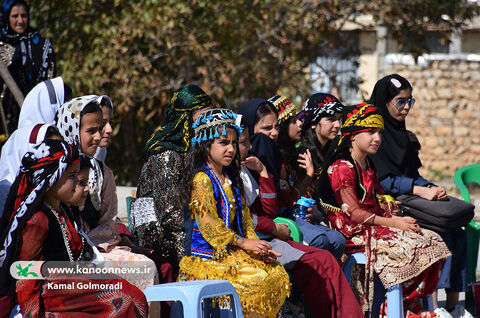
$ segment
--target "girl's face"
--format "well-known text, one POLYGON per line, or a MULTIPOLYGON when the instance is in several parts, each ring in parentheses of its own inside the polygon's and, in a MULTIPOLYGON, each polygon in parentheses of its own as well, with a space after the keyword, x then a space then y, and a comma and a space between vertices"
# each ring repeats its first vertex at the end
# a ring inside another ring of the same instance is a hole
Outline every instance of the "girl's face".
POLYGON ((28 26, 28 15, 27 11, 25 7, 21 5, 17 5, 12 8, 10 13, 9 20, 10 26, 13 31, 18 34, 23 34, 26 30, 28 26))
POLYGON ((411 108, 409 101, 412 97, 412 92, 410 88, 400 90, 400 93, 394 97, 391 101, 387 103, 387 108, 389 113, 395 120, 400 122, 405 121, 406 117, 408 114, 411 108))
POLYGON ((94 155, 99 145, 102 138, 101 132, 102 122, 102 116, 101 112, 96 112, 94 113, 88 113, 83 115, 81 119, 80 132, 80 136, 81 150, 83 154, 90 155, 94 155))
POLYGON ((48 195, 58 200, 65 202, 70 202, 74 196, 80 164, 80 162, 76 162, 68 167, 57 181, 48 191, 48 195))
POLYGON ((356 150, 362 153, 367 155, 376 153, 381 142, 381 135, 382 131, 380 128, 376 128, 373 130, 356 134, 352 138, 352 147, 356 150))
POLYGON ((79 171, 77 179, 77 183, 76 185, 74 194, 71 201, 65 203, 76 206, 83 206, 85 205, 85 201, 88 195, 89 191, 88 181, 89 169, 83 169, 79 171))
POLYGON ((292 141, 296 142, 300 141, 302 128, 303 123, 294 116, 289 120, 288 133, 289 137, 292 141))
POLYGON ((227 167, 231 164, 234 159, 236 153, 237 147, 237 133, 234 129, 228 128, 224 137, 221 132, 223 129, 222 127, 219 132, 220 137, 214 139, 213 143, 211 144, 209 153, 208 158, 209 163, 219 168, 227 167))
POLYGON ((261 118, 254 126, 254 133, 262 133, 266 135, 271 139, 276 141, 278 138, 278 119, 276 114, 275 113, 271 113, 261 118))
POLYGON ((244 129, 242 133, 239 138, 238 145, 239 143, 239 149, 240 155, 242 162, 248 155, 248 151, 252 148, 251 144, 249 140, 249 136, 248 129, 244 129))
POLYGON ((341 124, 341 114, 337 114, 327 117, 322 117, 317 125, 312 125, 312 129, 314 129, 316 134, 317 138, 320 142, 323 145, 332 140, 337 136, 340 130, 341 124))
POLYGON ((101 107, 103 111, 102 128, 102 133, 101 131, 102 137, 99 146, 104 148, 109 146, 110 141, 113 130, 111 125, 112 121, 112 109, 106 106, 101 107))

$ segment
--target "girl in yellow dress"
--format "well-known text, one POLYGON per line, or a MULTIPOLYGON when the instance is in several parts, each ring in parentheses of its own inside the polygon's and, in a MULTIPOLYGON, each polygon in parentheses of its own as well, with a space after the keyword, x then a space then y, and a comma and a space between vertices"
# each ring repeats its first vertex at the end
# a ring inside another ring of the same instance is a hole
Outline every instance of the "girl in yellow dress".
POLYGON ((193 125, 195 136, 192 141, 188 172, 194 175, 192 183, 187 195, 191 193, 189 206, 193 223, 192 241, 190 251, 191 255, 183 257, 180 263, 180 271, 179 280, 225 279, 232 283, 240 297, 243 312, 247 316, 275 317, 290 291, 289 278, 283 267, 275 260, 278 255, 268 243, 258 239, 252 227, 252 219, 243 197, 242 183, 239 176, 240 162, 238 151, 238 138, 242 129, 235 123, 236 115, 229 109, 215 109, 204 112, 193 125))

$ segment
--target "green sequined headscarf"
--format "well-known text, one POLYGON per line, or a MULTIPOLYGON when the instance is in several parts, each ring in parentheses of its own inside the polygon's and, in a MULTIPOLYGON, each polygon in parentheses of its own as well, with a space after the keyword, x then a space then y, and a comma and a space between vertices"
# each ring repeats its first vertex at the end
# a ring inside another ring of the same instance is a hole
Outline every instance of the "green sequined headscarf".
POLYGON ((191 133, 191 129, 189 125, 189 118, 192 112, 207 107, 212 106, 212 99, 198 86, 189 84, 182 87, 175 92, 168 107, 165 111, 165 115, 164 124, 154 132, 147 142, 144 151, 144 158, 146 159, 151 155, 167 150, 173 150, 177 152, 185 153, 188 149, 190 145, 191 133))

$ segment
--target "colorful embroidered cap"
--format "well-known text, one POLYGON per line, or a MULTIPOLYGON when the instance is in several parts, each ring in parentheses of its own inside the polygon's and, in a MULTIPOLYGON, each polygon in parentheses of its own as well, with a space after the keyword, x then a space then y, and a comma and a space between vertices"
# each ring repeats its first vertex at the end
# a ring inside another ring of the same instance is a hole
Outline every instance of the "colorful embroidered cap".
POLYGON ((344 105, 334 96, 330 94, 322 93, 316 93, 309 97, 304 106, 303 110, 305 113, 302 121, 304 124, 305 129, 309 128, 313 125, 317 125, 321 118, 335 115, 343 112, 344 105))
POLYGON ((375 106, 370 104, 360 104, 350 107, 346 107, 343 118, 343 123, 340 130, 342 135, 350 135, 358 133, 372 130, 376 128, 384 129, 384 123, 383 118, 380 114, 375 106))
POLYGON ((203 141, 212 140, 220 137, 219 130, 223 128, 221 134, 225 136, 227 127, 235 129, 239 135, 242 133, 243 129, 235 123, 236 122, 238 115, 231 110, 227 109, 211 109, 213 110, 208 110, 201 114, 199 118, 195 122, 192 126, 195 132, 195 136, 192 138, 191 142, 192 146, 203 141))
POLYGON ((296 106, 287 98, 283 96, 277 95, 274 96, 268 99, 269 103, 270 102, 274 105, 277 112, 278 118, 278 124, 280 124, 284 121, 288 119, 295 114, 296 110, 296 106))

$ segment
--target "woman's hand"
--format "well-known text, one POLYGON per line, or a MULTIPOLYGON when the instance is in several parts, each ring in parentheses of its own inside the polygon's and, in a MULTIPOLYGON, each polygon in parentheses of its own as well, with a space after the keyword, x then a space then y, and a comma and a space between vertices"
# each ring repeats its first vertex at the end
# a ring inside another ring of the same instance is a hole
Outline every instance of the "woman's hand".
POLYGON ((272 231, 272 235, 284 241, 292 240, 291 239, 290 234, 292 233, 286 224, 281 224, 275 223, 273 233, 272 231))
POLYGON ((312 159, 310 150, 308 148, 304 154, 299 154, 299 158, 300 157, 297 161, 299 163, 299 167, 300 167, 306 170, 306 175, 311 178, 313 178, 313 177, 315 170, 312 159))
POLYGON ((414 186, 413 189, 413 194, 430 201, 435 200, 442 200, 446 199, 447 195, 445 189, 441 187, 432 187, 414 186))
POLYGON ((408 217, 404 217, 392 216, 393 226, 394 227, 401 230, 406 231, 412 231, 420 234, 421 232, 421 228, 416 224, 416 220, 414 218, 408 217))
POLYGON ((262 257, 262 259, 268 262, 276 260, 276 258, 282 256, 280 253, 275 252, 272 248, 267 242, 257 239, 240 238, 237 239, 236 245, 241 248, 247 251, 250 251, 262 257))
POLYGON ((268 173, 265 166, 257 157, 253 156, 249 156, 242 161, 241 164, 247 167, 248 169, 253 170, 257 172, 263 177, 269 178, 268 177, 268 173))

